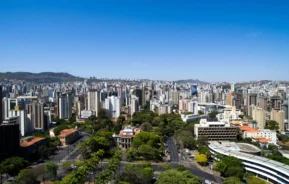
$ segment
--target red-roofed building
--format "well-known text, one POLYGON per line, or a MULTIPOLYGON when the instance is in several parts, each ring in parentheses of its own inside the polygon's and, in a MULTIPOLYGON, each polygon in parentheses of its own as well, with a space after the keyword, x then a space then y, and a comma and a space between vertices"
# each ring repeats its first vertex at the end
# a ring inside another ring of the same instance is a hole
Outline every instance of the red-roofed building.
POLYGON ((129 148, 131 145, 133 141, 133 139, 137 134, 141 132, 141 130, 140 128, 130 127, 132 126, 127 126, 122 129, 118 135, 114 134, 113 136, 117 144, 117 146, 124 148, 129 148))
POLYGON ((241 127, 237 127, 242 131, 243 137, 244 138, 253 138, 251 139, 255 142, 259 142, 261 144, 276 144, 277 140, 276 131, 275 131, 268 129, 255 129, 251 127, 247 126, 239 126, 241 127))
POLYGON ((30 137, 26 137, 21 139, 20 142, 20 155, 26 159, 27 160, 31 161, 35 159, 34 156, 36 155, 32 154, 42 145, 45 145, 47 142, 46 138, 39 137, 35 137, 31 136, 30 137))
POLYGON ((80 135, 78 130, 73 128, 69 129, 65 129, 60 132, 59 138, 63 146, 64 144, 64 146, 70 144, 74 142, 78 139, 80 135))

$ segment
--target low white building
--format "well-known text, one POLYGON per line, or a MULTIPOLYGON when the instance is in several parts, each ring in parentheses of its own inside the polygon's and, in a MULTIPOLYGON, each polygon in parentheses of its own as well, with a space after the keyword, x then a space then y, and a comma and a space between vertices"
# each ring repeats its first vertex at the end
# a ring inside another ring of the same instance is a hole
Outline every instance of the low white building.
POLYGON ((236 110, 236 107, 234 106, 226 106, 226 108, 225 108, 223 113, 216 114, 218 115, 216 116, 219 121, 224 120, 229 120, 229 121, 233 120, 240 119, 239 116, 240 115, 242 114, 240 110, 236 110))
POLYGON ((133 139, 137 134, 141 132, 141 129, 139 128, 129 126, 125 126, 119 133, 120 134, 113 134, 113 138, 115 139, 117 146, 121 147, 122 148, 130 148, 131 144, 133 143, 133 139))
POLYGON ((237 137, 237 127, 232 126, 231 127, 229 122, 224 120, 217 122, 208 122, 207 119, 201 119, 200 122, 200 124, 195 124, 194 127, 194 131, 196 138, 201 137, 207 137, 209 141, 210 140, 235 140, 237 137))
POLYGON ((277 142, 277 136, 276 131, 268 129, 254 129, 250 127, 243 131, 243 138, 252 138, 253 140, 254 141, 259 142, 261 144, 276 144, 277 142))
POLYGON ((95 111, 86 110, 82 110, 81 113, 80 119, 88 119, 90 116, 95 115, 96 115, 95 111))

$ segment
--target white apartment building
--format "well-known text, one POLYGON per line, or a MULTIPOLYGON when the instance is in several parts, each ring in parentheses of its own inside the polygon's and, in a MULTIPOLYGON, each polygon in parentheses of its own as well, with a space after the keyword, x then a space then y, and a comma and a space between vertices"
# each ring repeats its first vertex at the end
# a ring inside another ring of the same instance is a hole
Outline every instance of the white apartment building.
POLYGON ((27 111, 25 110, 10 110, 9 113, 9 118, 12 117, 18 117, 18 121, 20 128, 21 136, 25 136, 33 131, 33 122, 29 119, 27 117, 27 111))
POLYGON ((14 110, 16 106, 19 106, 19 100, 16 98, 8 98, 4 97, 2 101, 3 115, 2 115, 3 120, 7 119, 9 116, 9 112, 10 110, 14 110))
POLYGON ((107 112, 107 115, 112 118, 118 118, 120 115, 120 107, 121 105, 120 98, 115 96, 111 96, 105 99, 105 108, 107 112))
POLYGON ((131 117, 134 113, 139 111, 139 98, 134 95, 132 95, 131 98, 131 104, 130 111, 131 117))
POLYGON ((191 100, 193 101, 189 101, 188 104, 188 109, 187 107, 188 112, 192 112, 195 116, 196 115, 198 114, 198 101, 196 100, 191 100))
POLYGON ((59 107, 58 106, 59 114, 59 118, 62 119, 67 119, 71 117, 72 112, 72 108, 71 103, 69 97, 69 95, 68 94, 64 94, 60 96, 59 95, 59 99, 58 103, 59 107))
POLYGON ((87 94, 88 100, 88 104, 86 108, 88 108, 86 109, 90 111, 94 111, 96 112, 96 116, 97 116, 100 109, 100 92, 96 90, 91 90, 89 91, 88 92, 88 96, 87 94))

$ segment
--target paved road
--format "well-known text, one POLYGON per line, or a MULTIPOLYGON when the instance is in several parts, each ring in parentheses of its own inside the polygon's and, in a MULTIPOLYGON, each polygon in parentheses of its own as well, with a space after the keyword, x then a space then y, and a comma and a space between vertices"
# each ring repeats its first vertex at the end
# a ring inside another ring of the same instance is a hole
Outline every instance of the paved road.
POLYGON ((168 146, 168 148, 170 152, 170 159, 172 163, 178 163, 179 161, 178 151, 177 147, 174 142, 172 135, 171 137, 168 137, 166 141, 166 142, 168 146))
POLYGON ((64 148, 60 148, 56 155, 55 155, 48 160, 48 161, 57 162, 68 160, 72 161, 77 159, 76 158, 81 154, 76 149, 79 144, 83 141, 90 136, 90 135, 84 132, 80 132, 80 134, 81 138, 77 140, 74 144, 64 148))
POLYGON ((179 157, 179 152, 172 136, 170 137, 168 137, 166 141, 168 148, 170 152, 171 160, 172 167, 176 167, 178 164, 182 164, 195 175, 201 178, 203 182, 204 181, 207 180, 212 181, 218 183, 222 183, 220 179, 221 178, 215 177, 215 176, 204 171, 199 168, 194 164, 193 165, 193 161, 191 160, 182 161, 179 157))

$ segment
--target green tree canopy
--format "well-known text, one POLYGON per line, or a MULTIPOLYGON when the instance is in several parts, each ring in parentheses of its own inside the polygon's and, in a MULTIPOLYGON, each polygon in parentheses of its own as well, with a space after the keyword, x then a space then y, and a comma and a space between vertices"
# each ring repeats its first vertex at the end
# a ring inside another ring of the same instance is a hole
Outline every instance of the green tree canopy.
POLYGON ((223 183, 224 184, 242 184, 241 180, 237 177, 229 177, 225 179, 223 183))
POLYGON ((151 132, 153 129, 151 124, 147 122, 145 122, 141 124, 141 129, 142 131, 151 132))
POLYGON ((125 167, 125 171, 118 176, 116 181, 118 181, 115 183, 128 182, 126 183, 141 184, 151 184, 152 182, 154 171, 152 168, 150 164, 144 163, 140 163, 142 164, 130 164, 126 166, 125 167))
POLYGON ((200 178, 196 176, 194 176, 191 172, 187 170, 183 171, 179 171, 175 169, 171 169, 161 173, 157 180, 156 184, 173 184, 171 183, 178 184, 201 184, 202 182, 200 178))
POLYGON ((57 171, 58 167, 55 163, 51 162, 49 162, 45 164, 44 167, 45 172, 48 173, 51 178, 55 179, 57 175, 57 171))
POLYGON ((213 111, 208 114, 210 120, 213 121, 217 121, 217 117, 215 116, 219 113, 217 111, 213 111))
POLYGON ((247 184, 266 184, 266 181, 263 180, 254 176, 251 176, 247 178, 247 184))
POLYGON ((273 120, 267 120, 266 125, 265 129, 266 128, 267 129, 274 130, 278 131, 279 130, 279 126, 278 122, 277 122, 273 120))
POLYGON ((68 129, 70 127, 67 125, 61 125, 57 126, 56 129, 55 127, 53 131, 54 131, 55 136, 61 135, 60 134, 60 132, 65 129, 68 129))
POLYGON ((242 161, 236 158, 231 156, 227 156, 222 158, 221 161, 216 164, 215 169, 216 170, 220 172, 222 176, 229 177, 236 177, 242 179, 244 175, 244 170, 242 166, 242 161))
POLYGON ((18 157, 11 157, 6 159, 2 162, 1 163, 1 167, 4 173, 6 173, 12 176, 16 176, 20 171, 21 170, 28 166, 28 162, 22 158, 18 157))
POLYGON ((136 148, 142 145, 146 144, 151 146, 155 148, 158 148, 159 146, 160 140, 160 136, 154 133, 150 132, 141 132, 135 136, 133 142, 133 147, 137 147, 136 148))
POLYGON ((40 183, 37 180, 37 176, 32 169, 23 169, 23 171, 22 169, 18 175, 16 180, 17 184, 35 184, 40 183))

